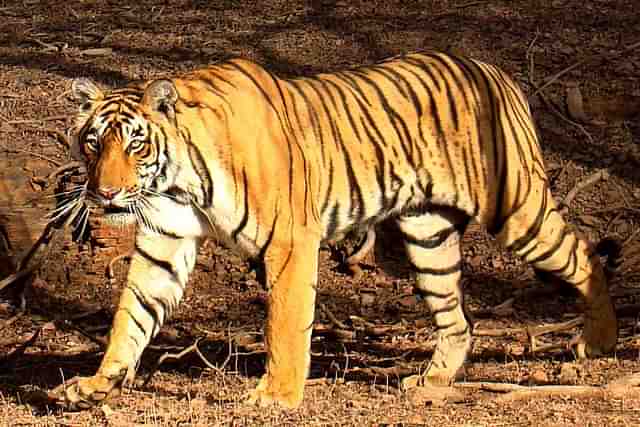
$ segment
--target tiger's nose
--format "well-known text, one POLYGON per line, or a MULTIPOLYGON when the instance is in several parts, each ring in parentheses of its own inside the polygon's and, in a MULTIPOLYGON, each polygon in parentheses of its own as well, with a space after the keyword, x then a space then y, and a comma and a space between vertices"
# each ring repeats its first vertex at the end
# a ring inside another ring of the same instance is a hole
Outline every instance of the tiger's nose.
POLYGON ((120 189, 118 189, 110 187, 102 187, 97 189, 97 193, 103 198, 106 200, 113 200, 120 191, 120 189))

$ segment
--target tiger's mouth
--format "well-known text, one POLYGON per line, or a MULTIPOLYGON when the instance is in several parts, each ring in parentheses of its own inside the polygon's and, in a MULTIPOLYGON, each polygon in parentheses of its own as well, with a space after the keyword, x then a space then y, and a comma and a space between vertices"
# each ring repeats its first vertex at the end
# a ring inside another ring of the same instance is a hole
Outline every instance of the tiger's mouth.
POLYGON ((103 214, 103 218, 105 222, 111 225, 122 226, 131 224, 136 222, 136 215, 130 210, 124 207, 112 205, 104 207, 103 214))

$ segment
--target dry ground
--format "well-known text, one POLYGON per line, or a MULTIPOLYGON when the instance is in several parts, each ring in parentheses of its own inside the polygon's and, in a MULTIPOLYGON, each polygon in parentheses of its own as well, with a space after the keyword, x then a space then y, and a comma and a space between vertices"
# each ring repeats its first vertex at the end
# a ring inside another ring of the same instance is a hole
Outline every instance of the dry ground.
MULTIPOLYGON (((599 55, 617 53, 638 40, 640 17, 634 0, 404 1, 188 1, 0 1, 0 224, 6 232, 15 259, 41 231, 53 188, 38 179, 69 158, 52 130, 65 131, 75 108, 68 94, 71 78, 87 76, 108 87, 130 80, 168 75, 236 55, 255 59, 283 75, 306 74, 373 62, 390 55, 422 48, 449 49, 492 62, 511 72, 531 96, 530 75, 538 83, 581 59, 587 62, 559 78, 543 92, 565 114, 566 91, 579 87, 589 124, 580 129, 553 113, 538 95, 530 98, 539 127, 555 194, 561 198, 589 174, 606 169, 610 177, 580 191, 569 207, 568 217, 584 233, 595 240, 609 233, 625 241, 626 261, 613 285, 618 306, 639 303, 640 253, 636 232, 640 216, 640 153, 636 145, 640 137, 640 57, 635 49, 604 61, 599 55)), ((339 265, 344 248, 321 251, 320 299, 352 333, 358 322, 354 315, 379 326, 379 333, 342 334, 321 309, 317 312, 310 386, 300 410, 257 409, 242 404, 242 395, 257 382, 263 362, 260 332, 264 316, 264 294, 245 262, 212 243, 205 246, 181 308, 144 356, 139 377, 148 376, 160 354, 186 347, 200 337, 200 351, 217 368, 211 369, 195 354, 162 366, 147 386, 135 386, 108 406, 73 415, 42 404, 36 391, 49 389, 68 377, 95 372, 102 348, 78 331, 80 327, 97 337, 105 334, 126 266, 119 263, 115 282, 105 279, 105 265, 114 251, 97 241, 82 245, 57 241, 27 296, 27 312, 19 317, 6 289, 0 302, 0 425, 291 425, 407 423, 445 426, 546 425, 640 425, 640 400, 637 395, 624 396, 596 393, 581 397, 564 395, 513 400, 496 393, 464 389, 462 401, 440 405, 417 405, 397 389, 398 375, 419 370, 429 360, 433 327, 423 302, 415 298, 393 230, 385 230, 362 278, 354 281, 339 265)), ((568 350, 559 349, 533 353, 522 328, 572 319, 581 312, 573 297, 539 282, 528 268, 504 252, 478 227, 472 227, 466 238, 464 286, 479 329, 521 328, 502 337, 477 337, 462 380, 534 384, 600 385, 640 369, 637 312, 626 312, 620 319, 620 340, 614 355, 579 363, 568 350), (514 297, 512 309, 487 314, 486 310, 514 297)), ((554 342, 567 343, 570 333, 552 335, 554 342)), ((7 272, 10 258, 1 254, 0 267, 7 272)))

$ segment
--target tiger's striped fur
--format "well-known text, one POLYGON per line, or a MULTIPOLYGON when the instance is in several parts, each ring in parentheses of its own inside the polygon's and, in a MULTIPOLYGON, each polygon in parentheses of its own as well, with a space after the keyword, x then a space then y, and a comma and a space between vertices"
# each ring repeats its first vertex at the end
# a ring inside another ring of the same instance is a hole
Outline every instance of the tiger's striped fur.
POLYGON ((270 292, 265 337, 268 355, 266 373, 252 395, 252 400, 264 404, 274 401, 291 408, 299 405, 310 361, 309 350, 316 292, 318 253, 321 242, 341 235, 354 227, 366 228, 387 217, 396 216, 417 281, 417 288, 425 295, 440 336, 431 364, 424 377, 406 383, 449 384, 463 363, 472 338, 462 306, 460 239, 470 218, 486 225, 499 241, 534 266, 575 286, 586 302, 585 331, 576 349, 582 357, 612 350, 617 338, 616 320, 599 260, 565 223, 550 193, 537 134, 526 99, 513 80, 495 66, 445 53, 412 53, 367 67, 303 78, 283 79, 247 60, 231 60, 169 80, 158 80, 105 92, 83 78, 75 82, 73 90, 82 103, 77 125, 77 154, 87 163, 90 177, 80 198, 105 206, 115 220, 139 222, 135 253, 111 332, 110 343, 98 372, 66 389, 67 405, 72 408, 87 407, 107 397, 134 369, 144 348, 181 299, 202 238, 213 233, 248 255, 264 262, 270 292))

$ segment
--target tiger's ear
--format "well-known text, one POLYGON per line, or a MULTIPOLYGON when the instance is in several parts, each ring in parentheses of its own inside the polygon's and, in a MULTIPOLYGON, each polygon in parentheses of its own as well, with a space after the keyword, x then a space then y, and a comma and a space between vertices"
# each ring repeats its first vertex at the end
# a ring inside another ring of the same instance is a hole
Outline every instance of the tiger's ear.
POLYGON ((163 79, 161 80, 157 80, 148 85, 145 90, 142 101, 142 103, 150 107, 153 111, 165 114, 168 118, 173 120, 175 117, 175 105, 179 97, 177 90, 173 82, 169 80, 163 79))
POLYGON ((101 100, 104 96, 102 90, 90 80, 86 78, 79 78, 74 80, 73 79, 71 90, 75 99, 80 102, 80 108, 81 112, 88 112, 91 108, 94 102, 101 100))

